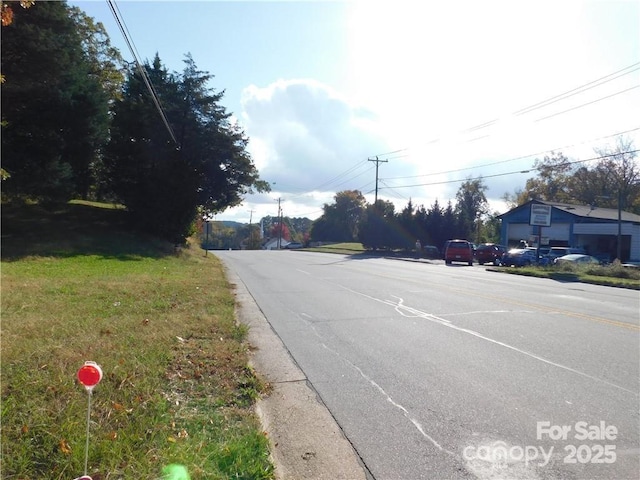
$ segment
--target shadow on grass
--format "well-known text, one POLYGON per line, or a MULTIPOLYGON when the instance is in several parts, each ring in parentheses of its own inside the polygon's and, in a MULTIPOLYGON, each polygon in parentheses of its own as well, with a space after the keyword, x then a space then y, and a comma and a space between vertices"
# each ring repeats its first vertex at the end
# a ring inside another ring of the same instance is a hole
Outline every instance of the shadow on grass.
POLYGON ((174 245, 137 233, 127 222, 126 212, 121 209, 107 208, 82 204, 66 204, 50 208, 34 205, 3 204, 1 213, 2 221, 1 257, 3 261, 13 261, 32 256, 65 258, 77 256, 96 255, 106 258, 128 261, 133 261, 143 258, 159 258, 174 254, 174 245))
POLYGON ((579 276, 575 273, 567 272, 553 272, 549 273, 548 277, 556 281, 565 283, 572 282, 579 282, 580 280, 579 276))

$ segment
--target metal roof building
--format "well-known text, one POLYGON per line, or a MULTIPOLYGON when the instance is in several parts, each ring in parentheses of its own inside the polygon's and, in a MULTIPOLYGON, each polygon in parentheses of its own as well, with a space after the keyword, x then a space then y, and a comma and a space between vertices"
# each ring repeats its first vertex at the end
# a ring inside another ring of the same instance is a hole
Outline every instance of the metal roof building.
POLYGON ((587 205, 576 205, 536 200, 532 200, 497 217, 502 220, 501 233, 501 243, 509 246, 517 244, 521 240, 525 240, 531 245, 548 246, 561 246, 582 247, 591 255, 605 257, 612 260, 618 257, 618 251, 623 262, 640 262, 640 215, 608 208, 603 208, 587 205))

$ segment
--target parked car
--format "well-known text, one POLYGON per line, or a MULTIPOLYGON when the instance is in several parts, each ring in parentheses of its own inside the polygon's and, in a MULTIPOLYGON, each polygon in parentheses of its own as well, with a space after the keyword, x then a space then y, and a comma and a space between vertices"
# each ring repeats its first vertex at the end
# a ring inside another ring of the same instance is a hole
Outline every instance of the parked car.
POLYGON ((439 250, 436 246, 432 245, 425 245, 423 248, 423 254, 425 258, 429 258, 434 259, 441 258, 440 255, 441 255, 439 250))
POLYGON ((495 265, 500 265, 502 257, 507 250, 506 246, 490 243, 485 243, 478 245, 475 251, 475 257, 478 263, 481 265, 488 263, 492 263, 495 265))
POLYGON ((512 249, 503 255, 502 260, 502 265, 506 266, 510 266, 521 267, 536 264, 538 260, 537 257, 536 249, 532 248, 525 248, 523 249, 512 249))
POLYGON ((288 249, 296 249, 303 248, 303 244, 298 242, 290 242, 283 248, 288 249))
POLYGON ((473 251, 472 244, 466 240, 455 239, 447 242, 445 252, 445 262, 448 266, 453 262, 462 262, 467 263, 470 267, 473 263, 473 251))
POLYGON ((598 264, 602 263, 595 257, 589 255, 583 254, 571 254, 559 257, 554 260, 554 264, 558 265, 563 263, 582 264, 598 264))
POLYGON ((581 248, 569 247, 551 247, 548 254, 546 255, 547 263, 552 264, 554 263, 556 258, 571 254, 586 254, 585 250, 581 248))

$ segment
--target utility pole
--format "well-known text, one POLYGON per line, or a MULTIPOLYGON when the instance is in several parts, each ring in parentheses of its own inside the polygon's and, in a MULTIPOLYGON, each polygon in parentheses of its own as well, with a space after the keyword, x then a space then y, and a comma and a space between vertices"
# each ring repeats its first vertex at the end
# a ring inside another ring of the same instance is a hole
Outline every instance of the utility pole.
POLYGON ((375 192, 375 196, 374 205, 378 204, 377 203, 378 195, 378 175, 379 163, 385 163, 389 161, 387 160, 379 160, 377 156, 376 155, 375 159, 368 159, 368 161, 376 162, 376 171, 375 192))
POLYGON ((280 204, 281 204, 281 199, 279 196, 278 201, 278 223, 279 221, 278 230, 278 241, 277 246, 278 244, 278 250, 281 249, 282 233, 282 212, 280 204))
POLYGON ((618 187, 617 211, 618 209, 617 221, 617 225, 618 229, 617 234, 617 259, 622 263, 622 189, 620 184, 618 187))
POLYGON ((249 234, 248 249, 252 249, 255 247, 254 243, 254 238, 252 226, 252 215, 254 211, 255 210, 249 210, 250 215, 249 228, 249 234))

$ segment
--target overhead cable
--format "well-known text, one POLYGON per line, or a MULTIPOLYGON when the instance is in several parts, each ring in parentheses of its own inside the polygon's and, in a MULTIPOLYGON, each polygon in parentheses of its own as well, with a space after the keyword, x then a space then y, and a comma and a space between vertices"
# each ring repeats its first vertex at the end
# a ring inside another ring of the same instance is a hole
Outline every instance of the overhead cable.
POLYGON ((590 82, 558 95, 556 95, 547 99, 514 112, 513 115, 521 115, 557 102, 591 89, 597 87, 640 69, 640 62, 638 62, 605 76, 590 82))
POLYGON ((165 126, 174 143, 179 146, 178 142, 170 125, 160 102, 159 98, 152 85, 152 83, 137 54, 137 51, 129 34, 124 21, 114 0, 106 0, 128 47, 141 76, 150 94, 155 106, 158 111, 165 126))
POLYGON ((537 119, 536 122, 538 122, 550 118, 572 111, 601 101, 627 92, 640 87, 640 85, 636 85, 626 89, 604 97, 573 107, 563 111, 559 112, 537 119))
MULTIPOLYGON (((640 150, 629 150, 631 151, 619 152, 612 154, 604 155, 587 159, 571 161, 563 163, 562 165, 570 165, 604 159, 610 157, 619 156, 617 155, 633 154, 639 152, 640 150)), ((392 188, 396 189, 401 188, 410 188, 445 184, 454 183, 458 183, 470 180, 466 178, 462 179, 450 180, 420 184, 406 185, 397 185, 392 188)), ((511 175, 527 173, 538 170, 538 168, 530 168, 532 169, 500 173, 491 175, 483 175, 473 178, 476 180, 481 179, 492 178, 511 175)))
POLYGON ((381 180, 395 180, 417 178, 441 175, 492 166, 508 163, 557 151, 589 143, 623 135, 640 130, 640 127, 627 130, 581 142, 545 150, 535 153, 489 163, 445 171, 412 176, 394 177, 386 177, 381 180))
MULTIPOLYGON (((551 97, 544 100, 522 108, 512 113, 515 116, 520 116, 568 98, 586 91, 600 86, 636 71, 640 70, 640 62, 637 62, 624 68, 557 95, 551 97)), ((501 120, 497 118, 467 128, 459 131, 461 133, 469 133, 487 128, 493 126, 501 120)), ((609 96, 563 111, 553 115, 536 120, 541 121, 573 110, 627 91, 625 90, 609 96)), ((433 144, 441 141, 442 137, 431 139, 427 144, 433 144)), ((491 135, 484 135, 484 136, 474 138, 468 141, 470 142, 476 141, 491 135)))

